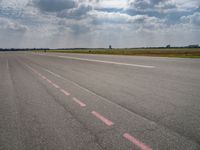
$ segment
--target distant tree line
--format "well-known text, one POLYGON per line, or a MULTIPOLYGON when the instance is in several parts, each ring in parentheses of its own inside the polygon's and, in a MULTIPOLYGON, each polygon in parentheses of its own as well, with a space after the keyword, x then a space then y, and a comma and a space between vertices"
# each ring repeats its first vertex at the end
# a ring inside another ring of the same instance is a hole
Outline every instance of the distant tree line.
MULTIPOLYGON (((76 49, 81 50, 96 49, 107 49, 105 48, 59 48, 55 49, 45 48, 0 48, 0 51, 33 51, 42 50, 46 51, 51 50, 78 50, 76 49)), ((191 45, 179 47, 175 46, 171 46, 170 44, 164 47, 138 47, 133 49, 156 49, 171 48, 200 48, 200 47, 197 43, 197 45, 191 45)), ((109 45, 109 49, 112 49, 112 47, 113 46, 109 45)), ((129 49, 128 47, 127 49, 129 49)))
POLYGON ((200 46, 198 44, 190 45, 183 47, 171 47, 170 43, 169 45, 166 46, 166 48, 200 48, 200 46))
POLYGON ((28 51, 41 50, 51 50, 48 48, 0 48, 0 51, 28 51))

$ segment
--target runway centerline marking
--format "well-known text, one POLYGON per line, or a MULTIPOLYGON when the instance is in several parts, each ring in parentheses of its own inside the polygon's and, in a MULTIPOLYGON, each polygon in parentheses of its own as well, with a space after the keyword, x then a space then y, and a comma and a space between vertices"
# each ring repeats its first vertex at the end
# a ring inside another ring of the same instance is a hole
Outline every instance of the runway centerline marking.
POLYGON ((128 133, 124 133, 126 134, 122 134, 124 135, 122 136, 131 142, 142 150, 153 150, 145 144, 134 137, 128 133))
POLYGON ((72 98, 73 100, 74 101, 82 107, 85 107, 87 105, 85 104, 81 101, 78 99, 74 97, 72 98))
POLYGON ((59 90, 67 96, 69 96, 71 94, 63 89, 61 89, 59 90))
POLYGON ((57 84, 53 83, 52 84, 53 86, 58 89, 60 88, 57 84))
POLYGON ((48 79, 44 76, 41 77, 45 80, 48 79))
POLYGON ((45 80, 50 83, 51 85, 52 83, 52 81, 48 79, 45 80))
POLYGON ((100 114, 95 111, 90 112, 97 118, 107 125, 110 126, 112 126, 114 123, 100 114))

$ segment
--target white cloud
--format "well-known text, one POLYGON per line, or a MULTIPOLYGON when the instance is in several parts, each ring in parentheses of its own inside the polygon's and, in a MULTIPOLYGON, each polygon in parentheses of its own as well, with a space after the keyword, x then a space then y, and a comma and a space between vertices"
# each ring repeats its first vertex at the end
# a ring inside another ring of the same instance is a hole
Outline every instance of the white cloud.
POLYGON ((0 30, 8 31, 19 32, 24 32, 28 30, 28 27, 19 23, 19 22, 14 21, 9 19, 3 18, 0 17, 0 30))
POLYGON ((174 3, 175 3, 178 9, 179 10, 183 10, 187 11, 197 9, 199 6, 200 8, 200 1, 198 0, 170 0, 174 3))
POLYGON ((198 26, 200 27, 200 12, 195 12, 194 14, 186 16, 184 16, 180 19, 185 23, 189 23, 193 25, 198 26))
POLYGON ((100 0, 100 1, 96 7, 103 8, 126 8, 127 6, 127 1, 125 0, 100 0))
POLYGON ((199 27, 200 25, 200 16, 199 12, 200 8, 200 4, 199 0, 0 0, 0 44, 4 46, 12 44, 13 46, 32 47, 106 47, 110 44, 120 47, 143 46, 159 46, 171 43, 175 45, 178 45, 195 41, 196 42, 200 41, 197 37, 199 27), (181 37, 188 37, 181 41, 181 37))
POLYGON ((164 25, 164 20, 155 17, 151 17, 147 15, 137 15, 131 16, 127 14, 123 14, 118 12, 119 13, 113 13, 103 12, 93 11, 89 13, 91 14, 90 15, 93 20, 93 22, 95 25, 100 24, 111 24, 113 25, 120 24, 124 26, 129 26, 132 28, 140 29, 144 28, 147 30, 151 30, 157 28, 155 29, 162 28, 164 25))

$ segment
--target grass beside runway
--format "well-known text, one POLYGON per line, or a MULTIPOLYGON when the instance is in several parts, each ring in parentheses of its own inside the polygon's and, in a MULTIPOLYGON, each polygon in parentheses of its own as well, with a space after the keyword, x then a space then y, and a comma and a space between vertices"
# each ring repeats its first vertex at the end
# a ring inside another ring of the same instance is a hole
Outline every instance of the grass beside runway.
MULTIPOLYGON (((47 50, 47 52, 66 53, 71 53, 90 54, 100 54, 117 55, 123 55, 142 56, 146 56, 165 57, 169 57, 188 58, 200 58, 200 48, 132 48, 128 49, 129 48, 125 49, 76 49, 58 50, 47 50)), ((41 52, 45 50, 38 51, 38 50, 34 52, 41 52)))

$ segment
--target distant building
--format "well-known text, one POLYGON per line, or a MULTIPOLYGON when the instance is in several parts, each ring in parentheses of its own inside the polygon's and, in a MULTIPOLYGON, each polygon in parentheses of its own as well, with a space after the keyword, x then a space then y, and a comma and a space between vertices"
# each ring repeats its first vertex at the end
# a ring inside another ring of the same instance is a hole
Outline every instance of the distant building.
POLYGON ((197 45, 189 45, 186 47, 193 48, 199 48, 199 47, 198 43, 197 45))
POLYGON ((112 47, 113 46, 109 45, 109 49, 112 49, 112 47))

